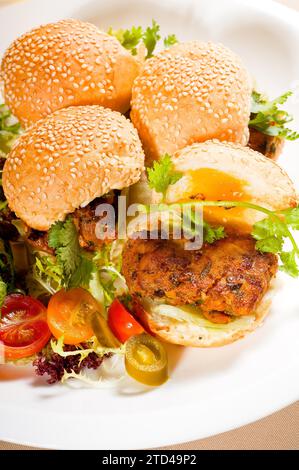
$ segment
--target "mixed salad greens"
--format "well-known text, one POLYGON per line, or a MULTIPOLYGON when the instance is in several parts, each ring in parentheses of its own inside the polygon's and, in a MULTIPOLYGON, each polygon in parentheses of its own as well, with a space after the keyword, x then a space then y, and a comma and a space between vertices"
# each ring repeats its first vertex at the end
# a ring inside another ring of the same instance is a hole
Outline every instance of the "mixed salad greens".
MULTIPOLYGON (((80 247, 77 230, 71 216, 51 227, 48 234, 48 244, 53 253, 30 249, 23 240, 25 225, 9 210, 4 194, 0 174, 0 339, 5 345, 5 362, 33 362, 38 375, 48 375, 48 383, 64 382, 72 377, 89 384, 99 383, 99 377, 94 381, 85 370, 98 370, 105 360, 115 355, 125 358, 126 371, 134 378, 148 385, 159 385, 167 381, 167 357, 163 346, 154 338, 147 334, 131 313, 133 301, 128 294, 126 283, 121 273, 121 254, 123 241, 117 240, 105 244, 95 252, 86 251, 80 247)), ((192 201, 190 215, 194 236, 199 225, 193 208, 197 205, 231 208, 239 206, 257 210, 266 216, 253 227, 252 235, 256 242, 256 249, 262 252, 275 253, 280 257, 282 270, 293 276, 299 276, 299 249, 291 230, 299 230, 299 207, 276 212, 245 202, 217 201, 192 201)), ((299 139, 299 134, 285 127, 293 118, 279 107, 291 96, 291 91, 272 101, 254 91, 252 97, 252 112, 249 126, 264 134, 290 140, 299 139)), ((159 25, 153 20, 152 25, 144 29, 140 26, 117 30, 109 29, 108 33, 116 37, 122 45, 134 55, 143 50, 145 59, 151 58, 161 38, 159 25)), ((147 171, 149 186, 165 198, 168 187, 178 182, 182 175, 175 171, 170 155, 166 154, 147 171)), ((0 104, 0 172, 2 172, 6 157, 22 130, 6 105, 0 104)), ((216 325, 197 315, 194 311, 168 306, 168 310, 163 308, 160 313, 182 321, 192 321, 202 326, 215 329, 216 325)), ((224 227, 214 227, 203 221, 204 243, 212 243, 226 236, 224 227)), ((172 46, 178 40, 173 33, 163 39, 164 48, 172 46)), ((238 320, 250 324, 252 318, 238 320)), ((150 207, 144 206, 140 211, 147 211, 150 207)), ((191 205, 187 201, 180 205, 191 205)), ((174 210, 170 204, 168 211, 174 210)))

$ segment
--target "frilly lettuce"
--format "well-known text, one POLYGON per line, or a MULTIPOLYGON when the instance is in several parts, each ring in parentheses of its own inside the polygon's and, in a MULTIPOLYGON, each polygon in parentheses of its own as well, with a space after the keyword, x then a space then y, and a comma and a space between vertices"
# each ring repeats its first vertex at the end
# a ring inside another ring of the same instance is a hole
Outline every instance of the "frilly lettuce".
POLYGON ((97 340, 96 337, 92 337, 87 343, 89 347, 85 349, 79 345, 75 351, 64 351, 64 339, 62 335, 57 341, 51 340, 51 347, 54 353, 58 354, 62 357, 67 357, 76 355, 80 355, 80 363, 92 352, 96 353, 100 357, 110 354, 119 354, 124 355, 125 351, 124 345, 122 345, 118 348, 106 348, 101 346, 97 340))
MULTIPOLYGON (((123 344, 118 348, 105 348, 100 345, 95 337, 91 338, 86 344, 87 348, 79 345, 75 351, 65 351, 64 348, 63 336, 56 343, 53 339, 50 344, 53 352, 64 358, 80 355, 79 366, 80 366, 83 360, 87 358, 89 354, 94 353, 100 357, 109 356, 111 354, 121 356, 125 355, 125 347, 123 344)), ((105 372, 104 364, 98 370, 94 371, 87 370, 84 368, 78 372, 73 370, 69 371, 65 370, 61 379, 61 383, 65 383, 69 379, 75 379, 89 386, 92 386, 98 388, 108 388, 115 385, 123 378, 123 374, 116 378, 104 378, 103 368, 105 372)))

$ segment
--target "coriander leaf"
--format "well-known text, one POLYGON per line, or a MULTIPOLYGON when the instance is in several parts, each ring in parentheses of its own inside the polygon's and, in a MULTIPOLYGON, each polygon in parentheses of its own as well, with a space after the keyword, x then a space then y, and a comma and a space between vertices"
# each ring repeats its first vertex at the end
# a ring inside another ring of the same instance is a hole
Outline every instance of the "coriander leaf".
POLYGON ((69 288, 80 286, 87 287, 89 287, 89 285, 92 273, 94 268, 93 265, 92 260, 81 254, 80 258, 78 259, 78 263, 75 270, 70 274, 68 285, 69 288))
POLYGON ((263 240, 270 237, 282 237, 287 236, 286 229, 286 225, 279 219, 275 219, 271 217, 267 217, 258 222, 254 224, 252 233, 253 237, 257 240, 263 240))
MULTIPOLYGON (((137 55, 137 48, 140 43, 143 43, 146 49, 147 53, 146 58, 152 57, 154 51, 158 43, 161 38, 160 31, 160 27, 155 20, 152 20, 152 26, 147 27, 145 30, 140 26, 134 26, 130 29, 123 30, 125 29, 114 30, 111 26, 106 33, 115 37, 122 45, 122 46, 131 51, 132 55, 137 55)), ((164 38, 164 47, 166 48, 178 42, 177 38, 173 33, 164 38)))
POLYGON ((256 249, 262 252, 274 253, 279 255, 282 262, 280 269, 295 277, 299 276, 299 268, 297 264, 297 258, 299 258, 299 250, 293 237, 289 229, 292 228, 299 229, 298 218, 298 207, 277 213, 274 212, 266 218, 255 224, 253 228, 252 235, 257 241, 256 245, 256 249), (288 238, 291 242, 294 249, 290 252, 283 251, 284 243, 288 238), (280 218, 283 214, 284 219, 280 218))
POLYGON ((152 20, 152 27, 147 27, 143 35, 143 41, 147 50, 147 54, 146 58, 150 58, 152 55, 158 41, 160 40, 161 36, 159 33, 160 29, 160 27, 155 20, 152 20))
POLYGON ((133 26, 131 29, 125 30, 121 29, 117 30, 114 30, 110 27, 107 33, 115 37, 121 43, 123 47, 131 51, 133 55, 137 55, 137 50, 136 48, 142 39, 143 35, 143 30, 141 26, 137 27, 133 26))
POLYGON ((281 104, 281 105, 285 104, 288 99, 293 93, 290 91, 287 92, 275 99, 271 101, 268 100, 266 96, 256 91, 252 91, 252 100, 251 113, 257 114, 260 112, 265 112, 270 110, 276 105, 281 104))
POLYGON ((226 235, 224 227, 220 226, 221 227, 213 227, 210 225, 205 221, 204 220, 203 225, 204 242, 211 244, 212 244, 216 241, 222 239, 226 237, 226 235))
POLYGON ((271 101, 269 101, 265 96, 255 91, 252 94, 251 118, 249 122, 249 126, 267 135, 274 136, 284 139, 291 140, 295 140, 299 138, 299 133, 296 132, 286 127, 286 124, 292 121, 293 117, 286 111, 281 109, 278 105, 283 105, 292 94, 291 90, 271 101))
POLYGON ((50 228, 48 242, 50 247, 54 248, 58 264, 61 266, 63 274, 63 285, 68 288, 77 286, 88 287, 93 269, 93 264, 91 259, 87 257, 87 256, 80 247, 78 239, 78 234, 75 226, 71 218, 69 216, 65 222, 57 222, 50 228))
POLYGON ((280 269, 288 274, 293 277, 298 277, 299 275, 299 268, 296 261, 296 254, 294 250, 290 252, 283 252, 280 254, 280 258, 282 262, 282 266, 280 266, 280 269))
MULTIPOLYGON (((257 240, 256 249, 262 252, 267 252, 274 253, 280 256, 282 263, 281 269, 293 276, 299 276, 299 248, 293 235, 291 229, 298 230, 298 207, 291 209, 276 211, 272 211, 266 208, 250 202, 244 201, 218 201, 196 200, 192 202, 193 207, 221 207, 228 208, 241 207, 259 212, 267 216, 262 220, 254 224, 251 235, 257 240), (286 252, 283 250, 285 242, 289 242, 293 248, 291 252, 286 252)), ((190 202, 177 202, 181 207, 190 206, 190 202)), ((207 240, 213 240, 212 234, 207 230, 207 240)), ((218 228, 219 232, 215 232, 221 237, 224 233, 222 228, 218 228)), ((151 206, 144 206, 148 212, 151 206)), ((163 210, 165 210, 165 203, 163 206, 163 210)))
POLYGON ((128 30, 124 31, 122 44, 126 49, 131 50, 133 55, 137 54, 136 46, 137 47, 142 37, 143 32, 142 31, 142 27, 135 27, 133 26, 131 30, 128 30))
POLYGON ((59 222, 55 224, 51 228, 49 232, 49 246, 54 249, 57 259, 63 268, 63 270, 69 278, 75 270, 79 263, 80 253, 80 249, 78 240, 78 236, 76 228, 71 218, 67 218, 65 222, 59 222))
POLYGON ((280 105, 285 104, 289 97, 292 96, 293 92, 292 91, 288 91, 272 101, 272 105, 275 104, 273 105, 282 104, 280 105))
POLYGON ((154 189, 157 193, 162 193, 164 197, 169 186, 174 184, 181 179, 183 173, 176 172, 172 161, 170 155, 166 154, 159 161, 155 161, 152 168, 147 169, 148 180, 150 188, 154 189))
MULTIPOLYGON (((202 212, 198 213, 195 209, 193 202, 189 203, 182 203, 188 210, 188 212, 185 210, 180 218, 180 223, 184 234, 188 233, 190 237, 195 237, 199 235, 202 229, 203 243, 207 243, 212 244, 218 240, 225 238, 226 236, 225 230, 223 226, 214 227, 210 225, 207 221, 203 220, 202 216, 202 212)), ((165 204, 164 209, 165 211, 165 204)))
POLYGON ((165 48, 166 48, 170 47, 178 42, 177 38, 175 34, 172 34, 168 35, 168 36, 164 38, 164 44, 165 48))
POLYGON ((279 253, 282 251, 283 247, 283 240, 282 238, 278 238, 274 236, 270 236, 265 238, 258 241, 257 241, 256 245, 256 249, 259 251, 267 253, 279 253))
POLYGON ((299 230, 299 206, 297 207, 288 209, 281 212, 281 213, 284 217, 285 221, 291 228, 295 230, 299 230))
POLYGON ((49 247, 55 249, 59 247, 62 243, 62 233, 61 233, 64 228, 64 222, 60 221, 59 221, 52 225, 49 231, 48 237, 48 241, 49 247))
MULTIPOLYGON (((110 34, 108 35, 113 36, 122 44, 123 40, 124 31, 126 30, 121 29, 115 30, 110 26, 108 30, 107 29, 107 34, 110 34)), ((129 31, 128 29, 127 31, 129 31)))

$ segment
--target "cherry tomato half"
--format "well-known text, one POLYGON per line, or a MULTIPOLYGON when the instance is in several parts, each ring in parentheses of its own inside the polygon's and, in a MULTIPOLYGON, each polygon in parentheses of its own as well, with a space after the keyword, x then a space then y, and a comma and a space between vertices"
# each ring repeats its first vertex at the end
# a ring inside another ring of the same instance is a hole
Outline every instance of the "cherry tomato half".
POLYGON ((14 360, 26 358, 40 351, 46 345, 50 338, 51 334, 46 321, 46 309, 42 303, 35 299, 21 294, 12 294, 7 296, 1 309, 0 332, 0 340, 4 345, 4 354, 6 360, 14 360))
POLYGON ((108 324, 111 330, 118 340, 124 343, 128 340, 131 336, 140 334, 144 332, 143 328, 127 310, 119 300, 115 299, 111 305, 108 312, 108 324))
POLYGON ((75 345, 88 340, 94 335, 91 323, 92 316, 101 310, 101 306, 88 291, 80 287, 74 288, 67 291, 63 289, 56 293, 50 300, 48 306, 47 319, 49 327, 53 335, 58 339, 63 335, 65 344, 75 345))

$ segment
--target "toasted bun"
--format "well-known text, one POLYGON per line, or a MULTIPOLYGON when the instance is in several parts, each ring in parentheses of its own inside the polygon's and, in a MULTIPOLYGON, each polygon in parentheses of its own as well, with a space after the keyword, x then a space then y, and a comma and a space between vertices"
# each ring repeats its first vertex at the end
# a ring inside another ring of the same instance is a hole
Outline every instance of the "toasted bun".
POLYGON ((99 30, 96 26, 73 19, 69 19, 38 27, 25 34, 13 42, 4 55, 2 62, 2 72, 4 83, 4 91, 5 101, 15 115, 25 127, 58 109, 74 105, 82 105, 97 104, 122 112, 127 112, 130 103, 132 84, 139 70, 138 62, 129 52, 121 46, 117 39, 99 30))
MULTIPOLYGON (((174 168, 183 174, 182 178, 175 184, 169 187, 166 196, 166 202, 172 203, 182 200, 223 200, 234 201, 243 200, 271 210, 281 210, 297 206, 298 198, 294 185, 288 175, 278 164, 255 151, 237 144, 214 141, 209 141, 204 143, 194 144, 179 151, 173 157, 174 168)), ((236 209, 228 210, 208 209, 205 215, 207 219, 217 224, 229 225, 238 231, 251 232, 252 225, 267 215, 252 209, 236 209)))
POLYGON ((209 329, 198 325, 190 321, 179 321, 160 314, 155 313, 154 311, 141 309, 138 312, 138 317, 145 327, 147 329, 160 338, 167 342, 180 345, 192 347, 218 347, 226 345, 244 337, 244 336, 253 331, 262 324, 270 310, 271 304, 271 296, 273 295, 274 285, 263 299, 257 310, 253 315, 252 321, 246 326, 238 328, 225 329, 221 330, 215 329, 209 329))
MULTIPOLYGON (((165 203, 175 203, 179 201, 206 200, 219 201, 223 200, 234 201, 242 200, 272 210, 281 210, 296 206, 298 202, 298 196, 291 180, 284 170, 277 163, 257 152, 237 144, 214 141, 208 141, 203 143, 193 144, 175 153, 172 158, 174 169, 182 174, 181 179, 173 185, 169 186, 166 195, 165 203)), ((216 225, 223 225, 234 232, 241 233, 251 233, 253 224, 265 217, 263 213, 250 209, 236 208, 227 210, 215 208, 205 208, 205 219, 216 225)), ((150 189, 143 174, 140 181, 130 189, 130 203, 136 202, 144 204, 157 203, 161 202, 161 195, 150 189)), ((135 221, 136 226, 146 229, 147 217, 141 214, 135 221)))
POLYGON ((224 141, 231 141, 246 145, 249 133, 248 127, 252 86, 250 77, 238 57, 233 52, 221 45, 217 44, 194 41, 176 45, 148 60, 142 72, 135 81, 132 92, 131 113, 131 118, 138 131, 143 143, 148 163, 166 153, 172 154, 176 151, 194 142, 200 142, 215 138, 224 141))
POLYGON ((10 208, 30 227, 40 230, 47 230, 56 221, 63 220, 68 213, 113 189, 121 189, 137 182, 143 169, 144 155, 137 132, 129 120, 119 113, 99 106, 77 106, 57 111, 34 125, 18 139, 6 161, 3 172, 3 187, 10 208))

